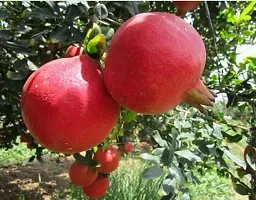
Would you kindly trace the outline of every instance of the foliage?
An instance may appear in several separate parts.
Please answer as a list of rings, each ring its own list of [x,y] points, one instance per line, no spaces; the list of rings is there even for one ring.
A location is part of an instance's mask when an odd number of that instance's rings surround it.
[[[142,177],[150,179],[160,176],[164,170],[168,172],[161,184],[162,199],[173,199],[177,197],[184,199],[190,199],[189,191],[185,182],[197,183],[198,180],[193,172],[193,168],[201,172],[216,167],[219,175],[230,177],[236,190],[239,194],[248,195],[250,199],[254,199],[256,190],[255,157],[256,135],[255,131],[256,115],[256,58],[248,57],[241,62],[237,62],[238,55],[237,50],[239,46],[246,44],[254,44],[256,36],[256,25],[253,20],[256,14],[254,2],[201,2],[199,7],[185,16],[201,35],[205,43],[207,51],[207,62],[203,76],[209,87],[214,89],[220,97],[227,96],[227,102],[224,98],[212,108],[207,116],[202,116],[195,110],[182,105],[166,114],[154,116],[135,115],[124,110],[123,117],[112,135],[138,136],[142,140],[146,141],[153,145],[154,149],[151,153],[142,154],[141,157],[154,163],[154,167],[147,168]],[[31,73],[44,63],[63,56],[66,49],[70,44],[83,44],[87,31],[97,22],[102,32],[106,37],[108,46],[115,30],[128,18],[140,12],[155,11],[176,12],[172,2],[110,2],[1,2],[0,15],[1,20],[0,29],[0,90],[1,94],[0,109],[0,147],[8,149],[17,144],[16,140],[19,135],[28,135],[21,118],[19,102],[22,86]],[[230,143],[242,142],[247,142],[251,150],[244,154],[244,160],[237,159],[230,151]],[[34,142],[38,160],[43,149]]]

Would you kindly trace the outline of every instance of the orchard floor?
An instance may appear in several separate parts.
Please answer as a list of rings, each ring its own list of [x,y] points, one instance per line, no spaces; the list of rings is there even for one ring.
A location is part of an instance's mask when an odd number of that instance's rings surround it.
[[[53,161],[45,161],[44,163],[40,163],[36,161],[32,162],[32,163],[12,165],[0,168],[0,200],[18,200],[20,195],[24,196],[27,200],[45,200],[52,199],[52,194],[56,191],[60,190],[65,192],[65,189],[69,187],[69,181],[67,171],[69,166],[71,162],[71,159],[67,159],[61,163],[57,163]]]
[[[56,163],[56,157],[48,157],[44,158],[44,163],[41,163],[35,160],[29,164],[28,159],[31,155],[34,155],[34,150],[30,151],[26,150],[26,145],[22,144],[7,151],[0,150],[0,200],[66,200],[64,199],[72,200],[67,196],[69,196],[71,185],[68,176],[68,170],[69,166],[73,160],[73,157],[62,158],[61,162]],[[229,180],[225,180],[219,181],[217,175],[209,173],[205,178],[205,182],[202,186],[197,188],[195,186],[192,192],[195,197],[191,200],[248,200],[248,196],[241,196],[234,192]],[[142,168],[142,163],[137,161],[139,159],[129,159],[121,160],[120,170],[126,169],[135,170]],[[230,192],[231,196],[227,196],[223,197],[228,189]],[[56,197],[56,194],[60,194],[61,193],[62,197],[67,197],[66,199]],[[120,181],[121,183],[125,177],[120,177]],[[140,178],[138,176],[137,182]],[[130,184],[129,180],[127,184]],[[79,200],[79,198],[75,199]]]

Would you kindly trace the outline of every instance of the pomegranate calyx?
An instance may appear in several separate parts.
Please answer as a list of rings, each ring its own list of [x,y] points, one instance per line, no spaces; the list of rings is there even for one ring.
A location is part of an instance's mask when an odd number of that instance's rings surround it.
[[[201,113],[206,114],[207,114],[207,110],[201,105],[211,106],[213,105],[212,102],[214,102],[217,95],[206,87],[201,80],[196,84],[195,88],[194,88],[187,92],[186,96],[183,102],[189,105],[198,109]]]

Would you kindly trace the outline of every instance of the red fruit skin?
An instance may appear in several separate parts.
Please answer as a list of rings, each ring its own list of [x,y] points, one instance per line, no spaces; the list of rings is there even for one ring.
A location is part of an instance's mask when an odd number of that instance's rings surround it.
[[[83,187],[83,191],[88,197],[95,198],[99,198],[105,195],[106,192],[109,187],[110,184],[109,179],[100,174],[99,174],[96,180],[91,185],[87,187]]]
[[[71,46],[70,45],[66,51],[65,56],[66,57],[71,57],[78,56],[83,54],[83,48],[81,47]]]
[[[125,152],[128,153],[132,152],[133,148],[133,147],[132,143],[129,142],[125,144],[124,147]]]
[[[21,137],[20,135],[20,142],[27,143],[25,142],[29,142],[29,141],[26,137],[22,135]]]
[[[175,107],[183,101],[187,92],[194,87],[199,80],[204,68],[206,57],[206,52],[204,44],[198,32],[190,25],[182,19],[172,14],[160,12],[152,12],[150,13],[144,13],[136,15],[125,22],[117,31],[112,39],[106,60],[105,66],[104,79],[106,86],[111,95],[119,104],[128,109],[139,113],[148,114],[158,114],[166,112]]]
[[[101,164],[102,165],[98,168],[97,169],[99,172],[104,173],[106,174],[111,172],[117,169],[118,165],[119,165],[120,157],[118,152],[116,148],[112,147],[108,147],[108,148],[104,150],[106,151],[102,151],[102,148],[99,148],[95,154],[94,159],[97,162]]]
[[[33,149],[35,148],[29,143],[26,144],[26,145],[28,149],[32,150]]]
[[[91,185],[96,179],[98,175],[98,171],[94,167],[90,167],[89,165],[81,163],[77,161],[75,161],[70,165],[69,172],[69,177],[71,181],[71,183],[77,186],[85,187]]]
[[[102,142],[109,134],[116,123],[119,115],[119,106],[110,96],[105,87],[102,74],[97,68],[97,62],[85,55],[73,57],[57,59],[45,64],[31,75],[23,87],[21,102],[21,108],[22,116],[27,127],[37,142],[43,146],[53,151],[63,153],[74,153],[88,150]]]
[[[179,10],[184,11],[190,11],[195,9],[199,5],[200,1],[173,1],[173,3]]]

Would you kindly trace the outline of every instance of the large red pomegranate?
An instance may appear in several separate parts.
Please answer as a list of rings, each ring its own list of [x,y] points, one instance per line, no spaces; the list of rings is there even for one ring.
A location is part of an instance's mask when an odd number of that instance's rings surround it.
[[[199,104],[212,105],[210,100],[214,100],[213,96],[199,79],[204,68],[206,57],[206,52],[204,44],[198,32],[190,25],[182,19],[172,14],[156,12],[139,14],[126,21],[117,31],[113,38],[108,51],[105,66],[104,80],[107,88],[114,99],[122,106],[130,110],[145,114],[159,114],[167,111],[175,107],[180,103],[185,102],[198,108],[203,112],[207,111]]]
[[[32,74],[26,82],[23,88],[21,102],[21,109],[24,122],[34,138],[43,146],[55,152],[68,153],[73,153],[88,150],[102,142],[109,134],[116,123],[119,115],[119,106],[111,97],[105,87],[102,74],[98,67],[98,63],[85,55],[68,58],[61,58],[47,63]]]

